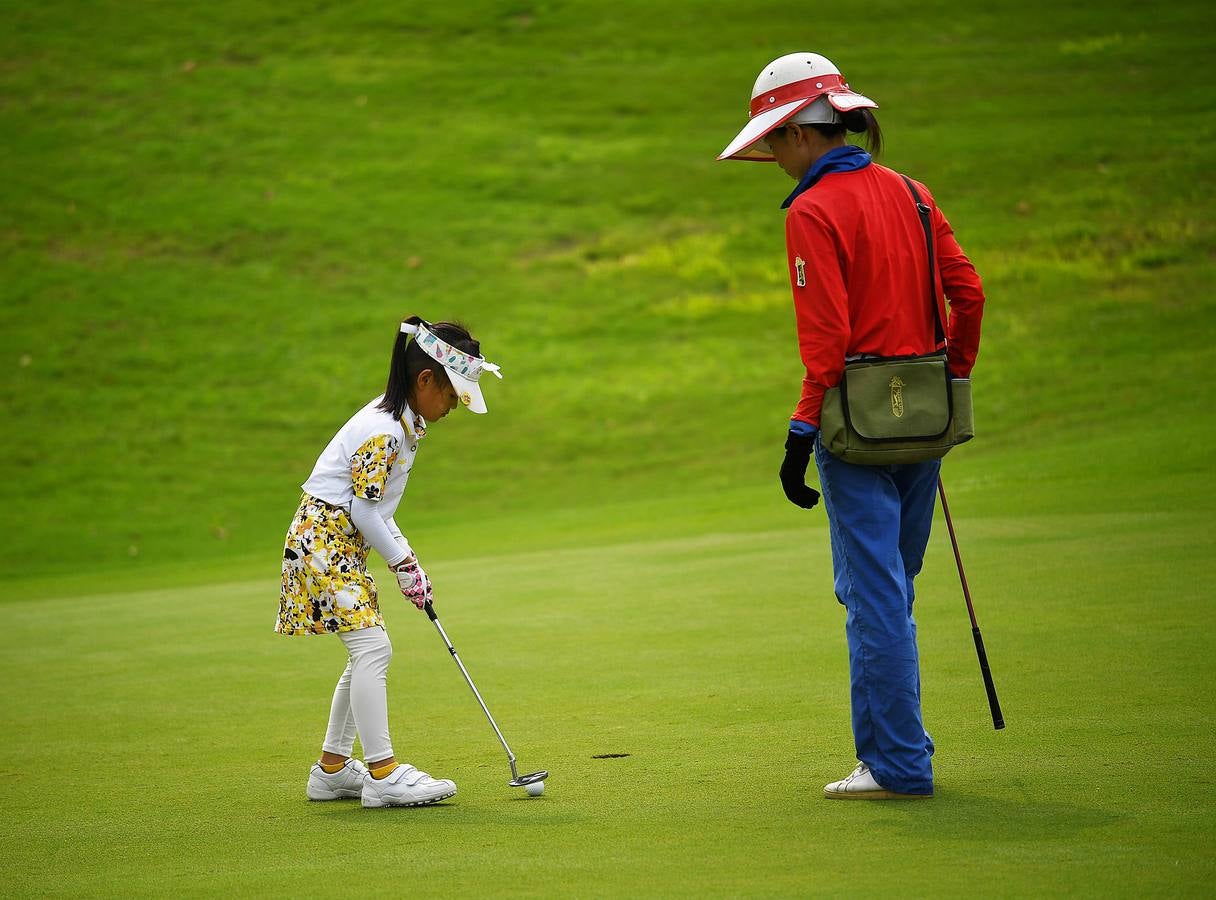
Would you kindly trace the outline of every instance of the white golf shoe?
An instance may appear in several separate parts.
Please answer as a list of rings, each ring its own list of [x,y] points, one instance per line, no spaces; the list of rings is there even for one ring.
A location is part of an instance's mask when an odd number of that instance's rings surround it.
[[[932,794],[925,795],[900,793],[888,790],[879,785],[866,765],[860,761],[854,771],[844,779],[829,784],[824,787],[824,797],[830,799],[878,800],[885,799],[931,799]]]
[[[355,799],[361,796],[364,778],[368,773],[366,766],[359,760],[351,758],[345,762],[342,769],[333,774],[325,773],[319,761],[313,765],[309,775],[306,791],[307,798],[312,801],[324,801],[340,799]]]
[[[362,805],[366,808],[418,806],[435,803],[455,795],[457,790],[453,781],[445,779],[436,779],[408,764],[401,764],[383,779],[375,779],[369,772],[362,782]]]

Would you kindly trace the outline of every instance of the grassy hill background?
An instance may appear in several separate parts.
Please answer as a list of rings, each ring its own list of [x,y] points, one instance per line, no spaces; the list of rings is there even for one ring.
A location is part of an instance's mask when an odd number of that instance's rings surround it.
[[[1205,393],[1181,388],[1212,361],[1210,23],[1204,4],[1177,4],[1147,16],[1137,4],[962,7],[878,2],[861,22],[845,16],[797,29],[789,4],[614,4],[611,14],[583,4],[457,4],[389,13],[377,4],[208,4],[207,8],[45,3],[4,9],[1,125],[8,171],[0,213],[3,265],[0,391],[9,437],[0,449],[3,501],[24,513],[8,544],[28,574],[72,570],[79,555],[116,571],[261,554],[270,560],[314,457],[346,415],[382,388],[395,321],[410,313],[466,319],[506,374],[486,418],[456,417],[435,430],[406,503],[438,531],[473,511],[494,517],[664,495],[697,504],[733,487],[775,493],[772,474],[800,376],[782,260],[781,200],[790,185],[776,168],[714,162],[741,121],[751,81],[763,60],[804,45],[828,50],[856,85],[881,100],[889,164],[928,182],[981,271],[990,297],[976,387],[981,434],[967,459],[1001,455],[1036,467],[1042,442],[1117,439],[1127,450],[1103,459],[1113,487],[1143,464],[1134,433],[1150,418],[1172,434],[1163,470],[1193,469],[1210,422]]]
[[[0,5],[0,502],[9,513],[0,678],[7,684],[0,758],[1,890],[10,895],[350,894],[339,859],[355,845],[381,854],[370,894],[975,896],[1195,894],[1214,877],[1209,690],[1216,671],[1211,579],[1213,298],[1214,16],[1209,4],[892,2],[828,11],[791,3],[461,2],[444,5],[59,2]],[[948,456],[944,474],[1010,728],[992,733],[941,522],[917,587],[926,712],[938,744],[938,797],[916,808],[824,803],[818,787],[851,768],[842,613],[833,601],[825,519],[786,504],[774,477],[800,381],[778,205],[791,185],[776,168],[713,161],[743,121],[750,84],[765,61],[800,48],[822,51],[881,106],[887,164],[927,182],[983,275],[989,299],[975,384],[978,439]],[[453,415],[430,434],[398,518],[438,585],[441,614],[522,759],[555,772],[541,801],[511,799],[496,744],[424,619],[393,604],[392,722],[403,756],[460,782],[458,800],[413,816],[369,818],[348,804],[303,804],[302,778],[341,658],[336,646],[270,635],[282,536],[314,459],[337,427],[383,386],[396,321],[409,313],[465,319],[507,377],[488,386],[489,416]]]

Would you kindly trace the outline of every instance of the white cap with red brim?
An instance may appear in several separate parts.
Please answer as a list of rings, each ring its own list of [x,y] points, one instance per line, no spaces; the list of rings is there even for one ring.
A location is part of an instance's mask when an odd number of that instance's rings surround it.
[[[499,366],[488,362],[483,358],[469,354],[454,347],[434,334],[425,322],[420,324],[401,323],[400,332],[413,335],[418,346],[433,359],[442,364],[447,375],[461,402],[473,413],[486,414],[487,409],[481,389],[478,383],[480,376],[485,372],[490,372],[498,378],[502,378]]]
[[[774,157],[761,142],[768,133],[792,120],[800,124],[817,122],[831,124],[840,121],[839,113],[846,113],[859,108],[878,108],[878,103],[852,90],[834,65],[824,57],[814,53],[795,53],[778,58],[764,68],[755,82],[750,103],[749,121],[717,158],[762,161],[773,161]]]

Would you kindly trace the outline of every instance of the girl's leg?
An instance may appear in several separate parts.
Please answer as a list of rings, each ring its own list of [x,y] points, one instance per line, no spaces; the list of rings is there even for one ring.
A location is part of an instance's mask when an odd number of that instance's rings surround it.
[[[338,681],[333,696],[328,726],[322,748],[321,762],[328,765],[341,764],[352,755],[356,730],[350,704],[350,685],[352,666],[350,660]]]
[[[389,732],[387,706],[387,670],[392,657],[392,645],[385,630],[378,626],[339,634],[350,655],[348,689],[350,712],[362,744],[369,768],[380,769],[396,764]]]

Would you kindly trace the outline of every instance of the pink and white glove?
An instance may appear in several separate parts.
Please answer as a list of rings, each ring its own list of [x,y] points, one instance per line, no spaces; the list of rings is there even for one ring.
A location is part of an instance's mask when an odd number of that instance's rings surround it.
[[[427,601],[431,598],[432,592],[431,585],[427,576],[420,566],[417,559],[410,557],[393,568],[402,594],[418,608],[423,609]]]

